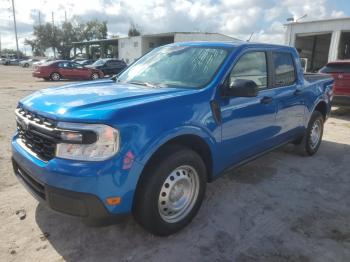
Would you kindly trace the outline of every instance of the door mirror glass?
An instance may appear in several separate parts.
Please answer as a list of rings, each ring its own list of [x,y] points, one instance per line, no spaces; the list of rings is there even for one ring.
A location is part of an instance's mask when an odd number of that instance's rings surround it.
[[[230,85],[225,88],[223,92],[224,96],[247,97],[254,97],[258,96],[259,88],[255,82],[251,80],[247,79],[236,79],[234,82],[230,83]]]

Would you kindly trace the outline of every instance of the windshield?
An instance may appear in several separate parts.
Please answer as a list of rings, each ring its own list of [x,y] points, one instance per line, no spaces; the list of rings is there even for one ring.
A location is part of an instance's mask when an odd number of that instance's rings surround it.
[[[147,86],[168,87],[199,88],[204,86],[209,83],[227,56],[229,49],[225,48],[213,47],[183,46],[166,46],[154,50],[140,59],[131,66],[123,73],[118,77],[118,82],[126,83],[139,84]]]
[[[101,59],[99,60],[98,60],[91,65],[95,66],[99,66],[104,65],[105,61],[106,60]]]

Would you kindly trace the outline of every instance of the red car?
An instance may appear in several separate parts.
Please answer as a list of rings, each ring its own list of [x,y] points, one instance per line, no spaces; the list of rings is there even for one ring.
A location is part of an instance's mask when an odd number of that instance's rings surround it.
[[[331,62],[322,68],[318,72],[332,75],[334,79],[334,92],[333,105],[340,106],[350,106],[350,60],[341,60],[339,61]]]
[[[42,79],[57,81],[61,79],[70,79],[74,80],[78,79],[93,80],[98,79],[104,77],[103,71],[97,69],[89,68],[83,66],[75,62],[62,60],[58,60],[49,62],[43,64],[36,69],[33,73],[33,77],[44,78]]]

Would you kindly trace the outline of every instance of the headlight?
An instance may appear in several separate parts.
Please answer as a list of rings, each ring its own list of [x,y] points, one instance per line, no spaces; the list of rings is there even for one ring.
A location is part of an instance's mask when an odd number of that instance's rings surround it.
[[[97,124],[79,124],[75,123],[59,122],[57,127],[62,130],[61,132],[61,142],[57,144],[56,152],[56,156],[60,158],[89,161],[101,161],[109,158],[118,152],[119,148],[119,131],[107,125]]]

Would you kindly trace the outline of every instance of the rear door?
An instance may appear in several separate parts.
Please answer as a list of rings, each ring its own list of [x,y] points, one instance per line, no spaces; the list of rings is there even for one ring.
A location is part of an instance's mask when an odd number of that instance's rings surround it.
[[[275,98],[277,109],[276,120],[276,124],[280,130],[277,141],[281,143],[294,136],[303,130],[304,126],[305,103],[303,85],[302,79],[298,79],[296,64],[291,53],[286,51],[275,51],[270,53],[273,67],[272,72],[273,84],[273,88],[275,92]]]
[[[72,71],[72,78],[79,79],[84,79],[89,78],[90,70],[84,67],[81,64],[74,62],[71,63]]]

